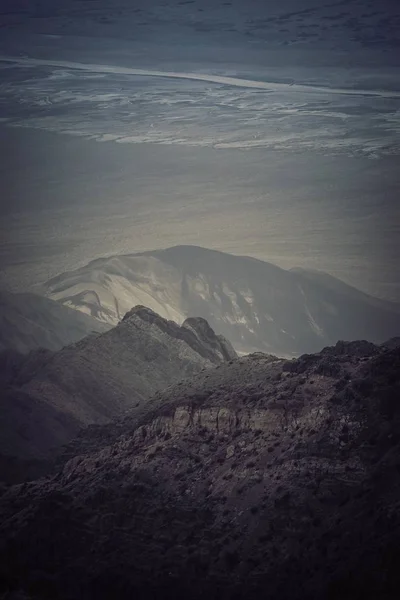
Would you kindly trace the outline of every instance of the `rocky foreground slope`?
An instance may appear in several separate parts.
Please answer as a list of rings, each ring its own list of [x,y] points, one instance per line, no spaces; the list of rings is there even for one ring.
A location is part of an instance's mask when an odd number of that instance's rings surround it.
[[[160,317],[147,308],[138,306],[131,310],[117,327],[100,335],[92,335],[55,353],[42,350],[23,356],[13,352],[6,352],[0,355],[0,381],[2,393],[0,403],[0,454],[28,460],[48,457],[54,449],[72,438],[81,427],[93,423],[104,423],[139,406],[157,391],[183,378],[192,376],[203,369],[236,357],[236,353],[227,341],[216,335],[203,319],[189,319],[181,326]]]
[[[98,259],[79,269],[59,275],[47,283],[44,292],[52,298],[107,323],[115,324],[132,305],[141,304],[148,306],[164,317],[181,323],[189,316],[196,315],[205,318],[214,330],[229,339],[237,350],[243,353],[262,351],[288,357],[297,356],[305,352],[315,352],[342,339],[366,339],[379,343],[400,332],[400,307],[392,303],[373,298],[327,274],[303,269],[285,270],[269,263],[249,257],[237,256],[193,246],[177,246],[169,249]]]
[[[3,493],[0,502],[0,567],[6,598],[108,599],[113,598],[238,599],[267,598],[271,600],[398,598],[400,577],[400,351],[396,342],[382,348],[366,342],[340,343],[315,355],[306,355],[291,361],[261,354],[250,355],[216,367],[155,395],[140,411],[112,425],[91,427],[68,447],[61,470],[52,478],[13,487]]]

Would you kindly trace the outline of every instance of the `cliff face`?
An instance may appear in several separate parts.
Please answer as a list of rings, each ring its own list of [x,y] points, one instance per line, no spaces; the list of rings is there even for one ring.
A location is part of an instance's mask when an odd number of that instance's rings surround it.
[[[400,447],[400,352],[366,343],[341,343],[318,354],[287,361],[258,353],[206,370],[153,396],[139,411],[113,424],[91,427],[71,444],[58,474],[54,478],[10,489],[0,500],[1,528],[0,565],[9,584],[28,591],[38,571],[47,592],[62,599],[91,597],[148,598],[261,598],[267,591],[271,600],[338,598],[397,598],[400,567],[400,474],[398,462]]]
[[[25,358],[10,353],[3,355],[1,366],[3,385],[5,389],[1,405],[3,421],[8,424],[0,443],[0,452],[7,455],[15,455],[25,459],[46,457],[51,449],[71,439],[81,427],[93,423],[105,423],[129,410],[135,410],[157,391],[185,377],[191,377],[201,370],[214,366],[236,356],[230,344],[215,334],[208,325],[194,319],[190,328],[166,320],[144,307],[136,307],[130,311],[118,326],[105,334],[89,337],[56,353],[37,352]]]

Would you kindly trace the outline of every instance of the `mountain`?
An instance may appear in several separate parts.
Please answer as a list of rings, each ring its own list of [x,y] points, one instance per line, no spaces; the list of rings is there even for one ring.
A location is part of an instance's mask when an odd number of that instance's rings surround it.
[[[118,326],[104,333],[90,336],[57,352],[42,350],[23,356],[15,352],[0,353],[0,380],[3,390],[0,402],[1,425],[0,454],[4,456],[15,456],[22,460],[45,459],[59,446],[73,437],[81,427],[94,423],[104,423],[128,410],[138,407],[157,391],[185,377],[190,377],[204,369],[235,358],[236,354],[230,344],[220,336],[216,336],[207,323],[202,318],[191,318],[180,326],[164,319],[145,307],[137,306],[126,314]]]
[[[400,351],[363,342],[341,342],[316,354],[288,360],[260,354],[249,355],[203,372],[157,394],[136,413],[116,423],[88,428],[70,447],[73,456],[52,478],[8,488],[0,498],[0,569],[6,598],[77,600],[81,598],[202,599],[240,600],[267,597],[271,600],[397,598],[400,580],[400,409]]]
[[[138,303],[148,306],[164,317],[182,323],[187,316],[198,315],[206,319],[214,330],[226,336],[240,353],[262,351],[288,357],[317,351],[342,339],[367,339],[379,343],[400,333],[400,306],[374,298],[326,274],[302,269],[286,270],[253,258],[237,256],[193,246],[177,246],[170,249],[99,259],[75,271],[65,273],[49,281],[44,290],[49,297],[107,323],[116,324],[131,306]]]
[[[52,350],[58,350],[64,346],[75,342],[93,332],[103,332],[110,329],[110,325],[106,324],[51,300],[31,293],[11,293],[4,291],[0,291],[0,351],[6,349],[13,349],[25,354],[40,347]]]

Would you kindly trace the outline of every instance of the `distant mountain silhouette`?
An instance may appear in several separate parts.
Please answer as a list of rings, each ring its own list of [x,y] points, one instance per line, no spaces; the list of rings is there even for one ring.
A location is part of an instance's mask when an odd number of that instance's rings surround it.
[[[98,321],[89,316],[44,297],[29,293],[11,293],[0,290],[0,351],[6,349],[14,349],[24,354],[40,347],[52,350],[58,350],[64,346],[75,342],[93,332],[103,332],[110,329],[110,325]]]
[[[196,315],[204,317],[215,331],[227,337],[239,352],[263,351],[286,357],[297,356],[305,352],[315,352],[342,339],[350,340],[365,339],[378,343],[400,333],[400,309],[398,305],[371,297],[327,274],[303,269],[286,270],[253,258],[237,256],[193,246],[178,246],[172,248],[136,254],[99,259],[75,271],[63,274],[47,282],[45,291],[51,298],[85,312],[106,323],[116,324],[131,306],[138,303],[148,306],[163,316],[181,323],[189,316]]]

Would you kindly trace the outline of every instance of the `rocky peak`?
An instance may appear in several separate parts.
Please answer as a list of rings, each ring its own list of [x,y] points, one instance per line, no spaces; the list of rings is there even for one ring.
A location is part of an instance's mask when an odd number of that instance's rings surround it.
[[[216,335],[214,331],[209,324],[206,319],[199,317],[190,317],[184,321],[182,328],[188,329],[194,333],[200,342],[204,343],[210,346],[225,360],[231,360],[237,358],[237,355],[231,343],[222,335]]]
[[[151,309],[143,305],[135,305],[126,313],[122,319],[122,323],[136,316],[137,316],[145,320],[152,322],[160,318],[160,316]]]
[[[221,335],[217,335],[204,318],[198,317],[191,317],[185,320],[181,326],[174,322],[166,319],[162,317],[149,308],[142,305],[137,305],[127,312],[118,327],[124,327],[128,324],[133,324],[138,327],[138,318],[141,322],[141,327],[148,324],[156,326],[159,330],[168,335],[187,344],[193,350],[207,360],[215,364],[237,358],[237,355],[231,344]]]

